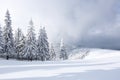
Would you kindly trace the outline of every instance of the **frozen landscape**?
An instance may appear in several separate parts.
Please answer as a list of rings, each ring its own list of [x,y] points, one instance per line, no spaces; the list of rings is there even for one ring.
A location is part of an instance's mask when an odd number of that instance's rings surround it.
[[[120,80],[120,0],[0,0],[0,80]]]
[[[1,59],[0,62],[0,80],[119,80],[120,78],[119,73],[120,75],[120,51],[113,50],[99,49],[91,49],[88,55],[83,59],[77,59],[73,58],[73,60],[55,61],[23,61],[9,60],[5,60]],[[76,53],[79,54],[79,53],[80,52]]]

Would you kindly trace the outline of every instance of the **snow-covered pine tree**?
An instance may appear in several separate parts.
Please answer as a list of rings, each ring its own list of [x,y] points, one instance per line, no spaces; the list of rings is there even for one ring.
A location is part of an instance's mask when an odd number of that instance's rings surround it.
[[[42,29],[42,26],[39,33],[38,42],[37,40],[38,53],[39,56],[38,56],[40,60],[44,61],[49,60],[50,60],[49,49],[49,44],[47,34],[44,26]]]
[[[68,57],[65,46],[64,47],[63,39],[61,39],[60,48],[60,60],[64,60],[68,59]]]
[[[24,54],[23,51],[25,47],[25,37],[22,32],[21,29],[18,28],[15,34],[15,44],[14,42],[15,48],[16,58],[18,59],[22,59]]]
[[[42,26],[40,29],[38,38],[37,43],[37,50],[38,48],[37,53],[38,51],[37,58],[38,60],[42,60],[42,55],[43,57],[42,50],[42,44],[43,46],[42,42],[43,32]]]
[[[5,56],[3,55],[4,47],[4,43],[2,30],[0,25],[0,57],[1,57]]]
[[[55,61],[56,59],[56,55],[53,45],[51,44],[49,53],[50,55],[50,60]]]
[[[7,10],[5,18],[5,25],[3,35],[4,41],[4,45],[5,51],[4,49],[6,57],[7,61],[10,57],[14,57],[14,42],[12,30],[11,23],[10,15],[8,10]]]
[[[31,61],[35,59],[36,59],[37,54],[36,56],[37,52],[36,39],[34,31],[33,21],[31,20],[29,24],[29,26],[26,38],[25,46],[24,53],[25,55],[24,56],[27,60],[31,60]]]

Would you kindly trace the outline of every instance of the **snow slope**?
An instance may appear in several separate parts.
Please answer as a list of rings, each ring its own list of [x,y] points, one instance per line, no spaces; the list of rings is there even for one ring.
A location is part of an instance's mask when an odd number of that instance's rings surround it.
[[[120,75],[119,77],[120,71],[120,51],[109,50],[95,49],[91,49],[89,55],[82,60],[75,60],[57,61],[46,61],[48,62],[35,61],[29,62],[31,61],[25,61],[3,60],[1,58],[0,63],[0,80],[120,80]]]

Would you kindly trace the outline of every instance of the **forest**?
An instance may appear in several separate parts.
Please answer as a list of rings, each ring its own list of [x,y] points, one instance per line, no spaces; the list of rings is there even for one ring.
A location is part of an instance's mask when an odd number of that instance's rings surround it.
[[[12,27],[11,24],[12,22],[9,11],[8,9],[5,16],[5,26],[2,28],[0,25],[0,57],[8,60],[11,59],[23,60],[27,60],[32,61],[32,60],[49,61],[60,60],[64,60],[68,59],[68,55],[64,44],[63,41],[64,40],[61,40],[57,54],[52,43],[50,44],[48,41],[47,33],[45,27],[40,27],[39,34],[38,33],[38,38],[36,38],[36,34],[34,29],[34,25],[32,19],[30,20],[26,36],[25,36],[20,28],[17,29],[14,35],[12,31]]]

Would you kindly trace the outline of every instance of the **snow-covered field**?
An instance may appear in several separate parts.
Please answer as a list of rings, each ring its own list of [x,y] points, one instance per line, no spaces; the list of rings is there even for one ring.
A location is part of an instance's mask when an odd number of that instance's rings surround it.
[[[49,61],[45,62],[37,61],[24,61],[6,60],[0,59],[0,80],[120,80],[120,51],[108,50],[96,49],[92,49],[87,57],[84,58],[86,59],[80,60],[75,60],[57,61]]]

